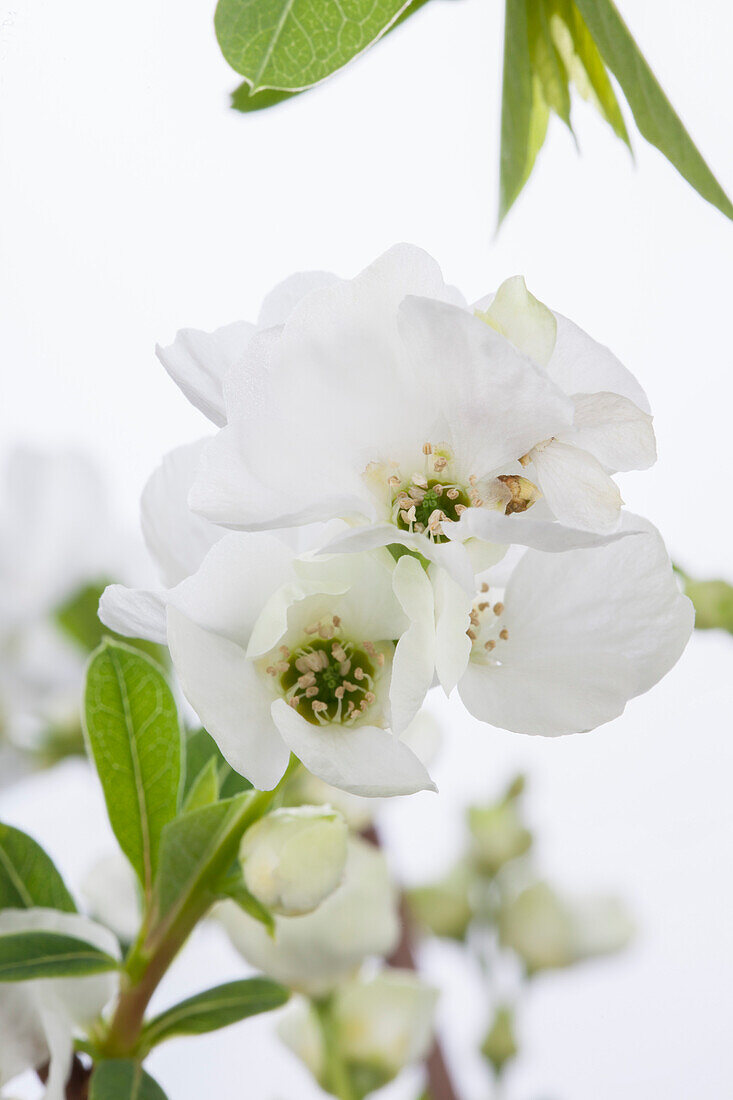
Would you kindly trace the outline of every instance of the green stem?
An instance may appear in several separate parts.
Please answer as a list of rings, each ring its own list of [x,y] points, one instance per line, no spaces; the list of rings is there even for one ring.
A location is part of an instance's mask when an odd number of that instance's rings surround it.
[[[254,791],[243,803],[236,817],[229,823],[219,848],[214,852],[201,872],[171,911],[159,923],[146,916],[138,939],[128,955],[122,978],[122,987],[111,1022],[97,1045],[98,1052],[107,1057],[127,1057],[141,1055],[140,1043],[146,1010],[152,996],[171,963],[195,927],[218,898],[216,884],[229,870],[243,833],[269,810],[299,766],[299,762],[292,756],[288,768],[277,786],[272,791]]]
[[[357,1095],[353,1087],[347,1066],[341,1054],[336,1023],[333,1016],[331,998],[324,998],[312,1001],[319,1022],[323,1039],[325,1060],[325,1074],[324,1087],[339,1100],[357,1100]]]

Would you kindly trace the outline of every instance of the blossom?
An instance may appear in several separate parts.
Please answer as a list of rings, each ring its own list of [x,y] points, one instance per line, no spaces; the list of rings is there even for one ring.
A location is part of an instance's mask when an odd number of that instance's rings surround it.
[[[505,544],[518,543],[552,550],[599,544],[615,536],[621,502],[601,463],[621,469],[654,461],[650,419],[620,388],[645,401],[639,386],[610,354],[569,323],[559,322],[542,306],[539,323],[524,318],[530,300],[503,288],[487,309],[471,310],[457,290],[446,285],[435,262],[420,249],[397,245],[353,280],[307,278],[273,294],[284,307],[266,310],[267,327],[193,336],[189,330],[160,355],[185,392],[202,393],[215,373],[219,397],[212,417],[211,401],[196,400],[221,429],[205,449],[189,503],[216,524],[243,529],[281,528],[341,516],[355,526],[336,540],[331,548],[354,551],[379,545],[402,545],[447,568],[467,588],[474,570],[497,560]],[[537,470],[546,500],[530,480],[522,462]]]
[[[119,848],[97,859],[85,876],[81,884],[81,890],[87,910],[94,920],[111,929],[122,943],[131,945],[138,933],[142,919],[142,906],[139,882],[131,865]]]
[[[431,683],[434,665],[432,589],[422,567],[410,556],[395,563],[386,551],[318,559],[298,557],[287,543],[267,533],[229,533],[214,544],[195,574],[157,596],[110,587],[99,604],[102,621],[121,633],[167,641],[182,690],[232,767],[262,789],[271,789],[285,773],[291,751],[316,775],[332,785],[363,795],[403,794],[434,786],[421,762],[397,735],[413,720]]]
[[[521,558],[503,590],[483,582],[470,610],[467,640],[469,660],[458,682],[458,691],[467,709],[480,720],[515,732],[550,736],[590,730],[621,715],[628,700],[650,689],[678,661],[693,628],[693,605],[680,591],[660,535],[652,525],[636,517],[627,517],[624,523],[638,531],[633,536],[597,548],[549,554],[529,549]],[[455,645],[458,641],[460,617],[454,605]],[[446,638],[445,649],[450,653],[451,641]]]
[[[117,975],[105,974],[73,978],[39,979],[15,983],[0,983],[0,1087],[24,1072],[50,1061],[45,1100],[63,1100],[73,1053],[73,1037],[77,1028],[92,1023],[115,993]],[[0,912],[0,935],[29,931],[46,931],[70,936],[92,944],[109,955],[119,958],[119,947],[113,933],[81,915],[40,908],[24,910],[7,909]]]
[[[633,930],[632,922],[621,902],[614,898],[600,895],[572,898],[561,897],[547,883],[537,882],[523,890],[517,896],[504,899],[499,915],[499,933],[502,946],[510,948],[520,955],[530,973],[545,969],[562,968],[591,957],[617,952],[629,943]]]
[[[343,876],[346,861],[348,828],[342,817],[328,807],[303,806],[295,808],[276,809],[255,823],[244,835],[240,849],[240,857],[246,887],[263,905],[273,912],[286,916],[304,915],[315,910],[338,886]]]
[[[78,719],[78,696],[86,655],[83,644],[64,627],[65,613],[88,588],[125,575],[128,542],[121,537],[107,506],[107,493],[98,469],[83,455],[73,452],[19,448],[10,455],[5,472],[5,489],[0,507],[0,741],[4,738],[23,748],[37,748],[40,740],[50,733],[80,734]]]
[[[411,971],[386,968],[371,977],[358,976],[338,988],[328,1009],[329,1025],[333,1032],[333,1041],[349,1075],[357,1082],[370,1085],[368,1089],[358,1089],[360,1096],[382,1087],[408,1065],[421,1061],[427,1055],[433,1036],[433,1019],[438,993]],[[278,1030],[281,1038],[305,1063],[317,1079],[323,1082],[328,1063],[317,1011],[300,1003],[281,1020]]]
[[[385,858],[373,845],[353,836],[350,840],[343,883],[313,912],[304,916],[275,918],[275,935],[272,939],[263,926],[232,902],[226,902],[218,908],[217,912],[234,946],[247,961],[276,980],[296,990],[318,997],[327,993],[358,970],[364,961],[371,956],[386,956],[395,948],[399,937],[399,921],[395,891],[391,883]]]

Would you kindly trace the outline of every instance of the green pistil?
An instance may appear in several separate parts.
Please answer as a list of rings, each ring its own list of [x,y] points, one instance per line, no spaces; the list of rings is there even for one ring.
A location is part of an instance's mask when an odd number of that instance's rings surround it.
[[[444,482],[437,478],[428,479],[427,489],[411,484],[395,495],[395,502],[402,493],[408,492],[412,487],[422,489],[424,496],[420,501],[413,501],[415,509],[415,519],[411,524],[405,521],[401,513],[404,509],[397,511],[396,525],[400,530],[414,531],[417,524],[426,531],[431,517],[436,510],[441,510],[446,521],[456,522],[460,517],[459,507],[466,508],[470,505],[469,496],[455,484]],[[448,540],[446,534],[429,534],[435,543],[442,543]]]
[[[365,651],[335,636],[328,639],[316,638],[295,649],[287,659],[288,669],[280,676],[280,683],[286,698],[298,713],[312,724],[318,725],[333,721],[349,722],[365,711],[373,700],[374,664]],[[311,668],[310,664],[317,664],[317,668]]]

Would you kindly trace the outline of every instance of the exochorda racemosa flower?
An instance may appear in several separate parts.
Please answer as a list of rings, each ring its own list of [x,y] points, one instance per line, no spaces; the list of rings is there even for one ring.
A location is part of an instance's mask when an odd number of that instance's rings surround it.
[[[92,1023],[115,993],[118,979],[113,973],[73,978],[41,979],[0,984],[0,1087],[26,1071],[36,1069],[48,1061],[49,1067],[45,1095],[46,1100],[63,1100],[73,1053],[73,1037],[78,1027]],[[92,944],[113,957],[119,957],[119,947],[112,933],[84,916],[47,909],[38,908],[22,910],[7,909],[0,912],[0,934],[39,931],[58,933],[76,938]]]
[[[432,586],[420,564],[409,555],[396,563],[384,548],[364,554],[321,557],[300,555],[282,538],[265,533],[227,533],[213,543],[195,573],[161,593],[137,592],[112,585],[100,603],[100,618],[119,633],[168,643],[182,690],[231,765],[261,789],[271,789],[284,774],[291,751],[318,777],[340,789],[367,796],[409,793],[434,786],[423,764],[399,735],[408,730],[432,682],[434,667],[434,618]],[[194,565],[202,547],[176,519],[176,491],[185,481],[185,470],[173,473],[174,458],[155,474],[143,500],[155,499],[161,482],[171,486],[167,507],[148,523],[148,539],[171,580]]]
[[[608,470],[644,467],[655,460],[654,439],[642,389],[611,353],[531,297],[521,280],[509,280],[494,297],[471,310],[457,290],[446,285],[435,262],[418,248],[397,245],[351,281],[314,274],[288,281],[268,298],[260,327],[232,327],[213,334],[184,332],[159,355],[181,387],[222,428],[205,449],[189,501],[194,509],[220,525],[245,529],[279,528],[342,516],[354,526],[334,540],[330,548],[349,551],[399,543],[449,570],[468,589],[473,572],[499,559],[506,544],[517,543],[553,550],[601,544],[618,535],[621,501]]]

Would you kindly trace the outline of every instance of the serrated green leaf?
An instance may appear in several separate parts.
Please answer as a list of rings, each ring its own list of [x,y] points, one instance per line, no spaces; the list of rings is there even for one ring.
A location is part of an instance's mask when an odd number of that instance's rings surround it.
[[[76,906],[52,860],[38,843],[25,833],[11,826],[0,823],[0,908],[24,908],[43,907],[69,912],[76,912]]]
[[[121,847],[137,873],[146,896],[150,895],[157,866],[162,830],[177,814],[181,769],[181,737],[175,702],[161,669],[147,657],[128,646],[106,643],[93,655],[88,668],[85,692],[85,722],[87,735],[104,793],[111,825]]]
[[[130,1060],[111,1060],[98,1063],[92,1075],[89,1096],[89,1100],[166,1100],[166,1095],[156,1081],[146,1073],[138,1063]]]
[[[612,0],[576,0],[577,6],[606,64],[622,88],[641,134],[662,153],[699,194],[729,218],[733,218],[733,205],[713,174],[668,100]]]
[[[215,18],[216,34],[224,56],[230,65],[243,76],[254,92],[266,89],[297,91],[314,85],[341,68],[382,36],[411,5],[409,0],[343,0],[339,3],[324,4],[322,0],[218,0]]]
[[[544,0],[527,0],[527,23],[529,39],[530,61],[533,74],[538,78],[544,102],[561,118],[572,131],[570,112],[571,105],[568,78],[568,74],[555,46],[550,30],[547,8]]]
[[[198,774],[185,799],[183,808],[184,812],[190,812],[217,801],[219,794],[219,777],[216,759],[212,757]]]
[[[505,21],[501,131],[499,224],[503,220],[529,178],[538,153],[542,146],[546,135],[549,112],[541,92],[538,78],[532,74],[530,55],[526,0],[507,0]]]
[[[119,962],[93,945],[74,937],[45,931],[26,931],[0,935],[0,982],[12,982],[48,978],[79,976],[102,973],[118,969]]]
[[[581,96],[592,104],[609,124],[619,138],[631,149],[629,136],[620,106],[599,51],[573,0],[548,0],[549,7],[548,11],[550,33],[571,80]]]
[[[289,999],[289,990],[275,982],[264,978],[251,978],[224,984],[196,995],[174,1006],[154,1019],[146,1026],[143,1036],[143,1042],[148,1049],[174,1036],[201,1034],[226,1027],[245,1018],[281,1007]]]

